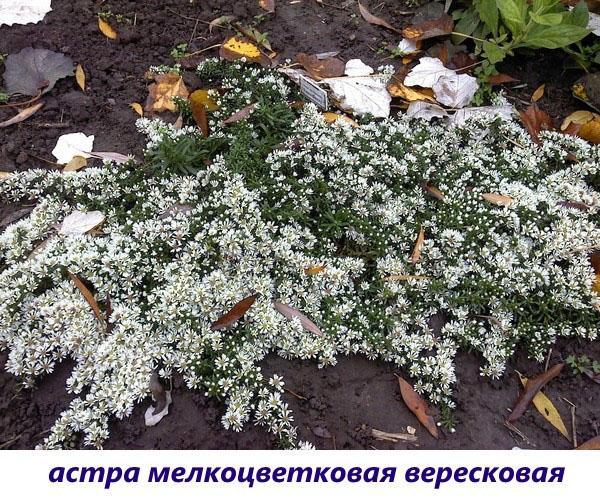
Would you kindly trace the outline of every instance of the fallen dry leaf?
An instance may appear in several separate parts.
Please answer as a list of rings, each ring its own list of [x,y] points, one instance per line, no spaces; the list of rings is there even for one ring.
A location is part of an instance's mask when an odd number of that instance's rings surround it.
[[[206,107],[207,111],[213,112],[218,110],[219,106],[215,100],[210,97],[208,90],[200,89],[195,91],[190,94],[189,99],[192,102],[197,102],[201,103]]]
[[[398,380],[401,394],[403,400],[411,412],[416,416],[419,421],[428,431],[434,438],[438,439],[438,430],[434,418],[428,414],[428,404],[422,399],[420,395],[416,393],[410,384],[400,376],[396,375]]]
[[[207,109],[205,105],[200,100],[196,99],[194,100],[190,99],[190,105],[193,117],[197,125],[200,129],[204,137],[209,137],[209,126],[207,114]]]
[[[335,123],[340,120],[349,124],[353,127],[359,127],[358,123],[346,115],[345,114],[330,112],[324,112],[323,115],[324,121],[329,124]]]
[[[167,404],[166,391],[160,381],[157,373],[154,370],[151,375],[150,380],[149,387],[153,397],[156,404],[153,414],[153,416],[163,411]]]
[[[401,31],[397,29],[383,19],[376,16],[372,14],[362,5],[359,0],[358,4],[361,15],[368,23],[381,26],[401,34]]]
[[[558,375],[564,367],[564,363],[559,363],[551,368],[547,371],[533,378],[528,380],[523,391],[520,395],[511,413],[507,419],[508,423],[513,423],[521,417],[524,413],[537,394],[547,383]]]
[[[213,28],[218,27],[220,27],[229,23],[235,19],[235,16],[224,15],[212,20],[209,24],[209,33],[212,33]]]
[[[259,294],[254,294],[243,299],[237,303],[225,314],[211,324],[211,331],[217,331],[227,329],[234,325],[239,319],[241,319],[254,303]]]
[[[230,61],[238,60],[244,58],[250,61],[256,62],[266,67],[270,67],[272,65],[272,61],[267,56],[262,53],[257,45],[249,41],[238,36],[233,36],[224,41],[220,48],[219,52],[220,58]]]
[[[554,123],[550,116],[544,111],[540,110],[538,106],[534,103],[528,107],[525,111],[518,111],[522,121],[529,133],[535,143],[540,144],[541,142],[539,135],[541,131],[554,129]]]
[[[585,110],[581,111],[577,111],[566,117],[561,126],[561,130],[566,133],[574,126],[573,131],[576,135],[594,144],[600,144],[600,114]]]
[[[545,84],[542,84],[534,91],[531,98],[531,102],[536,102],[540,100],[543,96],[545,92]]]
[[[428,183],[423,183],[421,186],[425,192],[434,198],[440,201],[444,201],[445,200],[445,196],[444,195],[437,187],[433,186]]]
[[[540,390],[535,396],[532,401],[533,404],[540,414],[553,426],[566,438],[571,442],[571,437],[557,409],[550,399]],[[518,372],[517,373],[524,388],[527,386],[528,379]]]
[[[14,124],[19,123],[25,120],[31,116],[36,112],[44,105],[43,100],[31,106],[26,108],[13,117],[7,120],[0,123],[0,128],[4,128]]]
[[[314,266],[306,269],[304,271],[305,275],[312,276],[325,272],[326,268],[325,266],[319,265],[318,266]]]
[[[97,319],[105,326],[105,321],[103,316],[97,303],[92,293],[78,277],[69,271],[67,271],[69,277],[82,294],[85,299],[92,309]]]
[[[505,83],[511,83],[519,81],[519,80],[507,74],[501,73],[498,74],[489,76],[488,78],[488,82],[492,85],[499,85]]]
[[[101,18],[99,16],[98,21],[98,26],[101,32],[108,38],[113,40],[117,39],[118,35],[116,30],[107,22]]]
[[[273,300],[273,307],[281,314],[288,319],[298,318],[303,328],[312,333],[319,336],[323,335],[321,331],[316,324],[295,308],[289,306]]]
[[[113,152],[109,152],[93,151],[87,153],[89,156],[107,161],[111,161],[117,163],[124,163],[130,160],[131,156],[126,155],[119,153]]]
[[[391,433],[372,428],[371,434],[376,440],[393,442],[395,443],[400,441],[409,442],[415,442],[419,439],[412,433]]]
[[[154,83],[149,86],[149,94],[145,104],[145,111],[148,112],[176,111],[177,107],[173,99],[175,97],[180,97],[184,99],[188,99],[189,93],[184,83],[181,75],[174,73],[165,73],[167,74],[154,75]]]
[[[407,27],[402,30],[402,34],[406,39],[418,41],[446,35],[452,33],[454,26],[454,22],[451,16],[445,13],[440,18],[431,20],[427,20],[421,23]]]
[[[332,57],[321,59],[314,55],[310,55],[303,53],[298,53],[295,57],[295,62],[303,66],[313,79],[318,80],[337,77],[344,75],[345,69],[345,63],[336,57]]]
[[[259,0],[259,4],[262,9],[269,13],[274,13],[276,9],[276,7],[275,0]]]
[[[421,259],[421,254],[425,239],[425,228],[421,227],[414,246],[410,259],[411,264],[415,264]]]
[[[66,235],[82,235],[87,233],[100,226],[104,222],[105,218],[104,214],[100,211],[84,212],[77,210],[75,210],[63,220],[59,229],[59,234]]]
[[[144,113],[142,105],[140,103],[134,102],[129,105],[139,116],[143,117]]]
[[[597,436],[585,442],[575,449],[580,450],[600,450],[600,436]]]
[[[500,194],[494,193],[484,193],[480,196],[486,201],[495,205],[509,207],[514,201],[514,199],[508,196]]]
[[[233,124],[248,118],[256,105],[256,103],[253,103],[241,109],[237,112],[230,116],[230,117],[223,121],[223,124]]]
[[[86,76],[83,67],[79,64],[78,64],[75,71],[75,77],[78,84],[82,91],[85,91],[86,81]]]
[[[77,171],[87,166],[87,158],[80,156],[74,156],[65,166],[62,171],[67,172]]]

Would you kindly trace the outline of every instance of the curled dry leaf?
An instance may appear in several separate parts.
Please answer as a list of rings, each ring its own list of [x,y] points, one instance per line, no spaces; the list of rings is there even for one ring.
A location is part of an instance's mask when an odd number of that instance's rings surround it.
[[[175,97],[180,97],[184,99],[188,99],[189,93],[184,83],[181,75],[174,73],[165,73],[167,74],[154,75],[154,83],[149,86],[149,94],[145,104],[145,111],[149,112],[176,111],[177,107],[173,99]]]
[[[516,402],[512,411],[507,420],[509,423],[513,423],[522,416],[536,395],[547,383],[558,375],[564,367],[563,362],[554,366],[547,371],[537,376],[532,379],[528,380],[523,391]]]
[[[0,128],[4,128],[9,126],[15,124],[22,122],[31,116],[40,109],[44,104],[43,100],[37,103],[20,111],[17,115],[7,120],[0,123]]]
[[[100,31],[108,38],[113,40],[117,39],[118,35],[116,30],[106,21],[98,16],[98,26]]]
[[[206,106],[199,100],[190,99],[190,105],[193,117],[197,125],[201,131],[204,137],[209,137],[209,126]]]
[[[600,450],[600,436],[597,436],[585,442],[575,449],[580,450]]]
[[[488,78],[488,82],[492,85],[500,85],[506,83],[513,83],[519,81],[519,80],[507,74],[503,73],[499,73],[499,74],[489,76]]]
[[[344,75],[345,69],[345,63],[336,57],[323,58],[319,58],[315,55],[310,55],[303,53],[298,53],[295,57],[295,62],[303,66],[313,79],[318,80],[329,78],[338,77]]]
[[[539,391],[533,399],[532,403],[541,415],[553,426],[567,439],[571,442],[571,437],[562,419],[560,414],[552,402],[543,392]],[[521,374],[517,372],[524,389],[528,381],[528,379]]]
[[[402,30],[402,34],[406,39],[418,41],[451,34],[454,27],[454,22],[451,16],[445,13],[437,19],[426,20],[421,23],[407,27]]]
[[[118,164],[127,162],[133,157],[125,155],[120,153],[112,152],[91,151],[93,152],[86,153],[91,157],[97,158],[106,161],[110,161],[114,162]]]
[[[414,246],[412,253],[410,257],[410,263],[415,264],[420,260],[423,246],[425,239],[425,228],[421,227]]]
[[[401,34],[401,31],[392,26],[392,25],[383,19],[374,15],[370,13],[368,9],[362,5],[359,0],[358,4],[361,16],[369,23],[375,25],[381,26]]]
[[[438,430],[434,418],[428,414],[428,404],[422,399],[420,395],[416,393],[410,384],[400,376],[396,375],[398,379],[401,395],[405,403],[412,413],[416,416],[419,421],[435,439],[438,439]]]
[[[519,114],[522,121],[529,133],[535,143],[540,144],[541,142],[539,135],[544,130],[554,130],[554,123],[550,116],[544,111],[543,111],[534,103],[528,107],[525,111],[519,111]]]
[[[494,193],[484,193],[480,196],[486,201],[495,205],[507,207],[513,204],[514,199],[508,196],[500,194]]]
[[[594,144],[600,144],[600,114],[595,113],[588,111],[577,111],[566,117],[561,126],[561,130],[566,133],[567,133],[569,129],[574,128],[575,134],[584,139]]]
[[[565,208],[574,209],[582,211],[586,211],[590,210],[590,206],[583,203],[566,200],[564,201],[559,202],[556,204]]]
[[[207,111],[213,112],[218,110],[219,106],[215,100],[210,97],[208,90],[200,89],[191,93],[189,99],[192,102],[200,102],[206,107]]]
[[[259,0],[259,4],[262,9],[269,13],[274,13],[276,9],[276,7],[275,0]]]
[[[56,158],[58,164],[68,164],[74,157],[79,156],[86,158],[90,156],[88,152],[93,149],[95,136],[88,136],[80,132],[74,133],[64,134],[59,137],[55,146],[52,151],[52,155]]]
[[[273,300],[273,307],[281,314],[288,319],[298,318],[303,328],[312,333],[319,336],[323,335],[321,331],[316,324],[299,311],[296,309],[289,306]]]
[[[235,16],[224,15],[212,20],[209,24],[209,33],[212,33],[212,30],[216,27],[221,27],[228,24],[229,23],[235,19]]]
[[[227,329],[234,325],[239,319],[241,319],[254,303],[259,294],[254,294],[243,299],[237,303],[225,314],[211,324],[211,331],[217,331]]]
[[[329,124],[332,124],[338,121],[341,121],[349,124],[353,127],[359,127],[358,123],[346,115],[338,113],[330,112],[324,112],[323,115],[324,121]]]
[[[151,375],[150,380],[149,387],[153,398],[156,403],[155,411],[153,411],[153,415],[162,412],[167,404],[166,391],[160,381],[157,373],[154,370]]]
[[[253,104],[248,105],[232,115],[230,117],[223,121],[223,124],[233,124],[246,119],[250,116],[252,112],[256,105],[256,103],[251,103]]]
[[[78,64],[75,71],[75,76],[77,83],[83,92],[84,90],[85,92],[86,81],[86,77],[85,72],[81,64]]]
[[[88,304],[89,304],[94,314],[99,321],[105,326],[105,320],[101,312],[97,302],[94,297],[92,293],[78,277],[72,273],[68,271],[68,275],[75,285],[79,290]]]

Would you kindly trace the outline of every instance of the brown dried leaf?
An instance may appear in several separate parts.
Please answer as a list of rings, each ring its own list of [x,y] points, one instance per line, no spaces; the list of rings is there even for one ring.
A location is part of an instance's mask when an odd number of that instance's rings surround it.
[[[486,201],[495,205],[509,207],[514,201],[514,199],[508,196],[500,194],[494,193],[484,193],[480,196]]]
[[[92,309],[97,319],[105,326],[105,321],[97,302],[94,297],[92,293],[78,277],[71,272],[67,271],[69,277],[80,291],[85,299],[88,303]]]
[[[370,13],[359,1],[358,4],[361,15],[367,22],[374,25],[378,25],[386,28],[398,33],[401,33],[401,31],[397,29],[383,19],[376,16]]]
[[[433,186],[428,183],[423,183],[422,186],[423,190],[428,194],[434,198],[441,201],[444,201],[445,197],[444,195],[437,187]]]
[[[75,71],[75,77],[78,84],[81,89],[81,90],[85,92],[86,78],[86,76],[83,67],[79,64],[78,64]]]
[[[230,116],[230,117],[223,121],[223,124],[233,124],[248,118],[256,105],[256,102],[243,108],[237,112]]]
[[[209,126],[207,114],[207,108],[200,100],[196,99],[190,99],[190,105],[193,117],[196,123],[202,132],[204,137],[209,137]]]
[[[567,208],[575,209],[583,211],[587,211],[591,208],[590,206],[583,203],[566,200],[556,203],[560,206]]]
[[[446,13],[444,13],[440,18],[432,20],[427,20],[419,24],[407,27],[403,29],[402,33],[405,38],[412,40],[423,40],[446,35],[451,34],[454,28],[454,22],[451,16]]]
[[[416,264],[421,258],[421,254],[425,239],[425,228],[421,227],[413,250],[411,255],[410,260],[412,264]]]
[[[101,32],[108,38],[113,40],[117,39],[118,35],[115,29],[107,22],[101,18],[99,16],[98,21],[98,26]]]
[[[416,416],[419,421],[428,431],[434,438],[438,439],[438,430],[434,418],[428,414],[428,404],[422,399],[420,395],[416,393],[410,384],[400,376],[396,375],[398,379],[400,390],[403,400],[412,413]]]
[[[317,265],[319,266],[314,266],[306,269],[305,268],[304,273],[309,276],[312,276],[325,272],[326,268],[326,267],[322,265]]]
[[[36,112],[44,105],[43,100],[31,106],[26,108],[13,117],[7,120],[0,123],[0,128],[4,128],[14,124],[19,123],[25,120],[31,116]]]
[[[154,83],[149,86],[149,94],[145,104],[145,111],[148,112],[176,111],[177,107],[173,99],[175,97],[180,97],[184,99],[188,99],[189,93],[184,83],[181,75],[174,73],[165,73],[167,74],[154,75]]]
[[[134,102],[129,105],[139,116],[143,117],[144,113],[143,108],[140,103]]]
[[[276,9],[275,0],[259,0],[259,4],[262,9],[269,13],[274,13]]]
[[[538,106],[534,103],[528,107],[525,111],[519,111],[519,114],[522,121],[529,133],[535,143],[540,144],[541,142],[539,135],[541,131],[548,130],[554,130],[554,123],[550,116],[544,111],[540,110]]]
[[[524,413],[536,395],[547,383],[558,375],[564,367],[564,363],[559,363],[551,368],[547,371],[527,381],[524,390],[520,395],[512,411],[507,420],[509,423],[513,423],[519,419]]]
[[[580,450],[600,450],[600,436],[597,436],[585,442],[575,449]]]
[[[74,156],[65,166],[63,169],[63,172],[77,171],[87,166],[87,158],[80,156]]]
[[[345,63],[336,57],[331,57],[323,59],[319,59],[316,55],[309,55],[305,53],[298,53],[295,57],[295,62],[303,66],[313,79],[318,80],[337,77],[344,75],[345,69]]]
[[[224,15],[215,19],[209,23],[209,33],[212,33],[213,28],[218,27],[220,27],[234,20],[235,18],[234,16]]]
[[[254,294],[243,299],[237,303],[224,315],[212,323],[211,328],[212,331],[217,331],[230,328],[232,326],[240,319],[241,319],[254,303],[259,294]]]
[[[545,84],[542,84],[534,91],[531,98],[531,102],[536,102],[540,100],[543,96],[545,92]]]
[[[499,74],[489,76],[488,78],[488,82],[492,85],[498,85],[506,83],[511,83],[519,81],[519,80],[507,74],[503,73],[499,73]]]
[[[323,335],[321,331],[316,324],[295,308],[289,306],[273,300],[273,307],[281,314],[288,319],[298,318],[303,328],[312,333],[319,336]]]
[[[167,404],[167,400],[166,391],[160,381],[157,373],[154,370],[151,375],[150,380],[149,387],[156,404],[155,408],[152,414],[157,415],[163,411]]]

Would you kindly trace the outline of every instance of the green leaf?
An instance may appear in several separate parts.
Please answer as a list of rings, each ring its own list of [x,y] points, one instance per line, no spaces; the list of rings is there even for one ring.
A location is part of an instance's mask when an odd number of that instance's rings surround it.
[[[542,25],[550,26],[554,26],[560,24],[563,20],[563,14],[559,13],[538,14],[532,11],[530,14],[531,19],[536,23]]]
[[[572,25],[583,27],[587,27],[589,22],[589,14],[588,7],[586,2],[582,0],[575,6],[573,10],[568,13],[565,17],[565,22]]]
[[[493,65],[503,60],[506,56],[506,51],[501,47],[496,44],[492,43],[488,41],[484,41],[482,45],[483,45],[483,50],[486,57],[492,65]]]
[[[480,22],[477,12],[473,9],[466,9],[463,14],[456,24],[454,30],[456,33],[460,33],[466,35],[472,35],[478,26]],[[459,44],[463,42],[466,38],[465,36],[453,35],[452,39],[454,44]]]
[[[498,8],[505,24],[509,29],[513,35],[517,35],[521,33],[525,27],[527,15],[527,8],[528,4],[523,0],[499,0],[497,3]]]
[[[531,29],[525,42],[523,45],[532,48],[540,48],[555,49],[565,47],[582,39],[590,33],[590,30],[578,26],[567,24],[561,24],[554,26],[548,26],[536,25]]]
[[[478,13],[481,19],[488,27],[492,32],[497,35],[499,18],[499,13],[497,4],[496,0],[474,0],[474,6]]]

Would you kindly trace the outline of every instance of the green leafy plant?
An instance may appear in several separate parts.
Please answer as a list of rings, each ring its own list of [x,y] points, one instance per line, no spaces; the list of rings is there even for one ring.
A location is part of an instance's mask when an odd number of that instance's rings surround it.
[[[474,40],[477,53],[485,59],[479,72],[481,76],[495,73],[495,65],[514,53],[518,49],[563,49],[582,40],[591,32],[587,29],[589,14],[586,3],[582,0],[571,12],[558,0],[474,0],[471,7],[453,13],[456,23],[454,37],[456,42],[460,42],[467,38]]]
[[[571,355],[566,358],[566,362],[568,366],[572,369],[573,373],[577,375],[592,374],[600,375],[600,361],[593,360],[584,354],[585,355],[577,356]]]
[[[9,100],[9,96],[7,93],[0,90],[0,103],[5,103]]]
[[[186,43],[180,43],[175,47],[171,50],[170,55],[175,62],[178,62],[182,60],[187,54],[188,48],[188,44]]]

